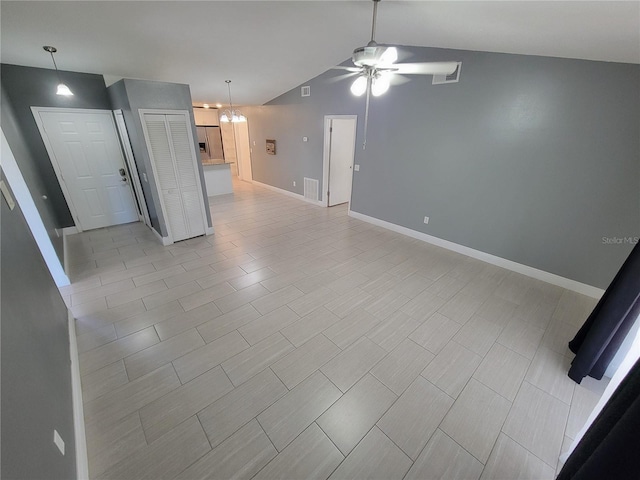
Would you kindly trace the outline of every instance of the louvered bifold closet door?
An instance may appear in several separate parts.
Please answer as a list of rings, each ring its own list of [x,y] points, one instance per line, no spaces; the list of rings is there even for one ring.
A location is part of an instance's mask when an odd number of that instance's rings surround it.
[[[165,115],[144,114],[144,116],[148,138],[148,145],[151,151],[151,157],[158,180],[164,206],[164,216],[174,241],[189,238],[188,224],[183,210],[182,201],[175,168],[174,156],[172,150]]]
[[[175,163],[178,180],[185,219],[191,237],[204,234],[205,228],[202,201],[202,195],[197,171],[196,171],[193,159],[193,147],[187,129],[191,127],[185,121],[185,117],[181,115],[166,115],[175,156]]]

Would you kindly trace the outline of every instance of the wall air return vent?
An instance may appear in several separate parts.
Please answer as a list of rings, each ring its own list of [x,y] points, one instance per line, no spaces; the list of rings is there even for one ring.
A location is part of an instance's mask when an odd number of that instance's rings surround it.
[[[310,86],[302,86],[301,89],[301,96],[304,97],[309,97],[310,95]]]
[[[304,198],[309,201],[316,202],[318,201],[319,181],[315,179],[304,177]]]
[[[457,83],[459,80],[462,62],[457,62],[458,65],[456,69],[452,74],[448,75],[433,75],[432,84],[437,85],[435,84]]]

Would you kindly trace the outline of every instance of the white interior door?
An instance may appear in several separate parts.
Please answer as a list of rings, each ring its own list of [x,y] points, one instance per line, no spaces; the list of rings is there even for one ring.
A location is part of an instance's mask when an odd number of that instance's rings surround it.
[[[111,112],[103,111],[54,109],[33,107],[34,115],[73,217],[82,231],[137,221],[138,214]]]
[[[235,126],[236,132],[237,153],[238,161],[239,176],[241,180],[252,181],[252,172],[250,148],[248,126],[248,122],[240,122],[232,124]]]
[[[351,201],[352,173],[355,149],[356,131],[356,118],[331,118],[329,128],[329,136],[330,140],[329,145],[328,180],[328,206],[333,206]]]

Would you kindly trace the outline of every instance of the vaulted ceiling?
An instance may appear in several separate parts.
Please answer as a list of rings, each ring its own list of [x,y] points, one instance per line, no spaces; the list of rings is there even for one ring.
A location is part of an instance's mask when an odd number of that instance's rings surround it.
[[[227,97],[225,79],[231,79],[235,104],[262,104],[349,58],[353,48],[367,43],[370,36],[372,5],[370,0],[342,1],[241,1],[4,1],[0,3],[1,29],[1,61],[5,63],[51,68],[51,59],[41,46],[54,44],[59,50],[56,59],[60,69],[103,74],[108,84],[122,78],[138,78],[190,84],[194,103],[225,103]],[[379,5],[377,40],[382,43],[552,56],[640,64],[640,1],[615,1],[406,1],[384,0]]]

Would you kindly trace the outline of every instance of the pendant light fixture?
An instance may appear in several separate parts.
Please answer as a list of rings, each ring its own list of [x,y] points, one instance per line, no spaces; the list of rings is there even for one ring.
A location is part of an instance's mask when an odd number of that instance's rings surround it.
[[[43,46],[44,50],[50,53],[59,82],[56,93],[57,95],[68,96],[72,96],[74,95],[67,85],[62,82],[59,71],[53,54],[58,51],[55,47],[51,46]]]
[[[220,121],[225,123],[232,122],[232,123],[245,122],[247,118],[239,111],[233,109],[230,86],[231,80],[225,80],[225,84],[226,82],[228,87],[229,102],[230,108],[223,111],[220,117]]]

